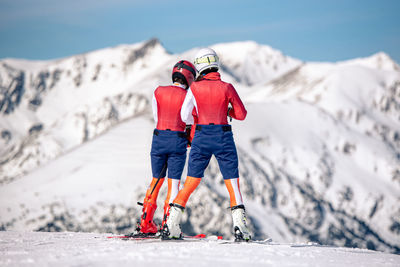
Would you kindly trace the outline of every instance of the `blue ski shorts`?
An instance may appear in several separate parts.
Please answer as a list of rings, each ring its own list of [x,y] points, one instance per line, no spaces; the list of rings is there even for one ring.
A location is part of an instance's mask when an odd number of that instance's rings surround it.
[[[180,179],[183,171],[186,159],[187,141],[185,133],[183,132],[164,130],[159,130],[155,129],[153,133],[153,137],[151,151],[151,157],[152,173],[154,178],[164,178],[166,175],[166,171],[168,168],[168,178],[176,179]],[[165,164],[167,164],[167,168],[163,168]]]
[[[219,165],[219,167],[224,179],[239,178],[238,165],[238,159],[237,152],[233,137],[232,131],[230,125],[197,125],[195,134],[192,142],[188,165],[188,176],[199,178],[204,177],[204,172],[208,165],[212,155],[215,155]]]

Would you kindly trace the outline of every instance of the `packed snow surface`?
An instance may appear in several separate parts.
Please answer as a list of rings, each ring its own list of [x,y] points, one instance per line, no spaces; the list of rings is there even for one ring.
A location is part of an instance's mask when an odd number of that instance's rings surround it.
[[[145,266],[149,267],[158,266],[282,266],[400,266],[400,255],[391,254],[362,249],[357,249],[323,246],[312,244],[280,244],[272,242],[263,244],[255,243],[238,243],[219,241],[170,241],[150,240],[142,241],[110,239],[107,234],[79,233],[17,232],[0,232],[0,266]]]

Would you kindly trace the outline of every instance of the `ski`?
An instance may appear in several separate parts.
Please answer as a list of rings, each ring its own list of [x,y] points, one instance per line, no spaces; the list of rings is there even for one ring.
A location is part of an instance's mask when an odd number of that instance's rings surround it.
[[[151,235],[139,234],[128,234],[126,235],[121,235],[107,236],[107,238],[112,239],[130,240],[135,241],[149,241],[153,240],[159,242],[175,242],[196,241],[215,242],[222,245],[229,244],[238,244],[236,245],[245,244],[257,244],[264,245],[273,244],[271,237],[263,240],[254,240],[244,241],[246,240],[240,241],[222,239],[224,237],[215,235],[208,236],[204,234],[192,235],[185,235],[180,239],[162,239],[160,234]]]
[[[129,233],[131,234],[119,235],[107,236],[107,238],[111,238],[128,239],[156,239],[160,238],[160,234],[158,233],[153,234],[135,233]]]
[[[210,235],[212,236],[207,236],[203,234],[199,235],[191,236],[186,236],[186,235],[179,239],[164,239],[160,238],[160,241],[163,242],[191,242],[189,241],[196,242],[216,242],[223,241],[223,237],[222,236]]]
[[[222,241],[218,243],[221,244],[245,244],[249,243],[254,244],[272,244],[272,239],[270,238],[266,238],[268,239],[260,240],[250,240],[246,241],[244,240],[240,241],[230,240],[220,240]]]
[[[134,234],[129,234],[127,235],[106,236],[111,239],[113,238],[115,239],[132,240],[145,240],[160,239],[161,241],[161,235],[152,235]],[[185,235],[184,234],[183,239],[170,239],[173,240],[178,240],[176,241],[185,240],[194,240],[207,239],[207,236],[204,234],[199,234],[197,235]],[[222,240],[222,236],[212,236],[208,238],[211,238],[215,240]]]

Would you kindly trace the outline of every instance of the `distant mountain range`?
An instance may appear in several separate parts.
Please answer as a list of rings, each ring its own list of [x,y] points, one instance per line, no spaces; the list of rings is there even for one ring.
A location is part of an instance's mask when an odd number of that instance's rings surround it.
[[[400,66],[382,51],[369,57],[334,63],[305,62],[286,56],[273,48],[250,41],[212,45],[220,57],[222,78],[235,85],[248,110],[248,116],[244,122],[233,122],[234,134],[239,153],[241,184],[250,222],[256,238],[270,237],[279,242],[311,241],[326,244],[363,247],[400,253],[400,121]],[[141,209],[134,204],[142,198],[151,176],[149,158],[151,135],[154,124],[151,117],[151,95],[158,84],[169,84],[173,64],[180,59],[192,60],[197,48],[178,54],[169,54],[158,40],[104,49],[63,59],[44,61],[0,59],[0,229],[53,230],[116,232],[132,231]],[[216,161],[212,160],[201,184],[189,202],[183,226],[186,233],[217,233],[232,237],[228,197]],[[160,218],[165,192],[161,192],[157,214]]]

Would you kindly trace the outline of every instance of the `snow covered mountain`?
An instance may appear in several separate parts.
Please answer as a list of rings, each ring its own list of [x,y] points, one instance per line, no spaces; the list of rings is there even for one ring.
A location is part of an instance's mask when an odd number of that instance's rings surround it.
[[[144,111],[154,88],[161,83],[170,83],[170,67],[179,59],[181,55],[169,55],[156,38],[145,42],[132,45],[123,45],[63,59],[42,62],[13,59],[0,60],[0,111],[1,117],[0,126],[1,134],[0,145],[0,184],[7,183],[84,142],[98,135],[117,123]],[[253,74],[239,76],[243,65],[250,66],[249,59],[244,56],[245,52],[231,61],[222,62],[224,70],[233,75],[226,75],[230,82],[245,80],[247,85],[258,82],[262,76],[274,77],[288,71],[300,63],[296,60],[282,56],[280,52],[251,42],[241,43],[252,58],[265,58],[265,68],[261,68]],[[192,58],[196,48],[183,54],[184,58]],[[230,50],[236,50],[239,43],[228,44]],[[281,66],[272,72],[269,65]],[[217,45],[215,49],[223,51]]]
[[[151,73],[157,73],[159,68],[163,67],[169,56],[157,40],[151,40],[144,43],[107,49],[60,60],[43,62],[28,62],[20,60],[7,59],[0,62],[0,69],[1,99],[0,104],[1,120],[0,124],[1,130],[1,183],[7,183],[53,158],[58,156],[103,132],[119,121],[129,118],[143,111],[148,102],[147,91],[140,87],[140,83]],[[147,66],[145,62],[153,62]]]
[[[379,53],[366,58],[334,63],[307,63],[285,56],[280,52],[269,47],[252,42],[238,42],[213,45],[222,60],[222,79],[234,83],[248,110],[248,118],[243,122],[233,122],[235,138],[239,151],[241,184],[252,229],[256,238],[270,237],[279,242],[313,241],[323,244],[364,247],[400,253],[400,77],[400,68],[387,54]],[[153,123],[150,110],[150,97],[157,84],[170,84],[170,69],[176,61],[182,58],[192,60],[197,48],[180,54],[169,54],[156,39],[132,45],[125,45],[58,60],[41,62],[10,59],[0,60],[0,148],[0,217],[1,229],[92,231],[105,232],[126,232],[132,230],[140,214],[140,208],[134,204],[141,200],[151,177],[149,155]],[[228,196],[215,160],[212,160],[201,185],[191,198],[185,214],[183,228],[186,233],[218,233],[228,237],[232,235]],[[162,191],[158,202],[161,208],[166,192]],[[155,215],[161,217],[161,209]]]

